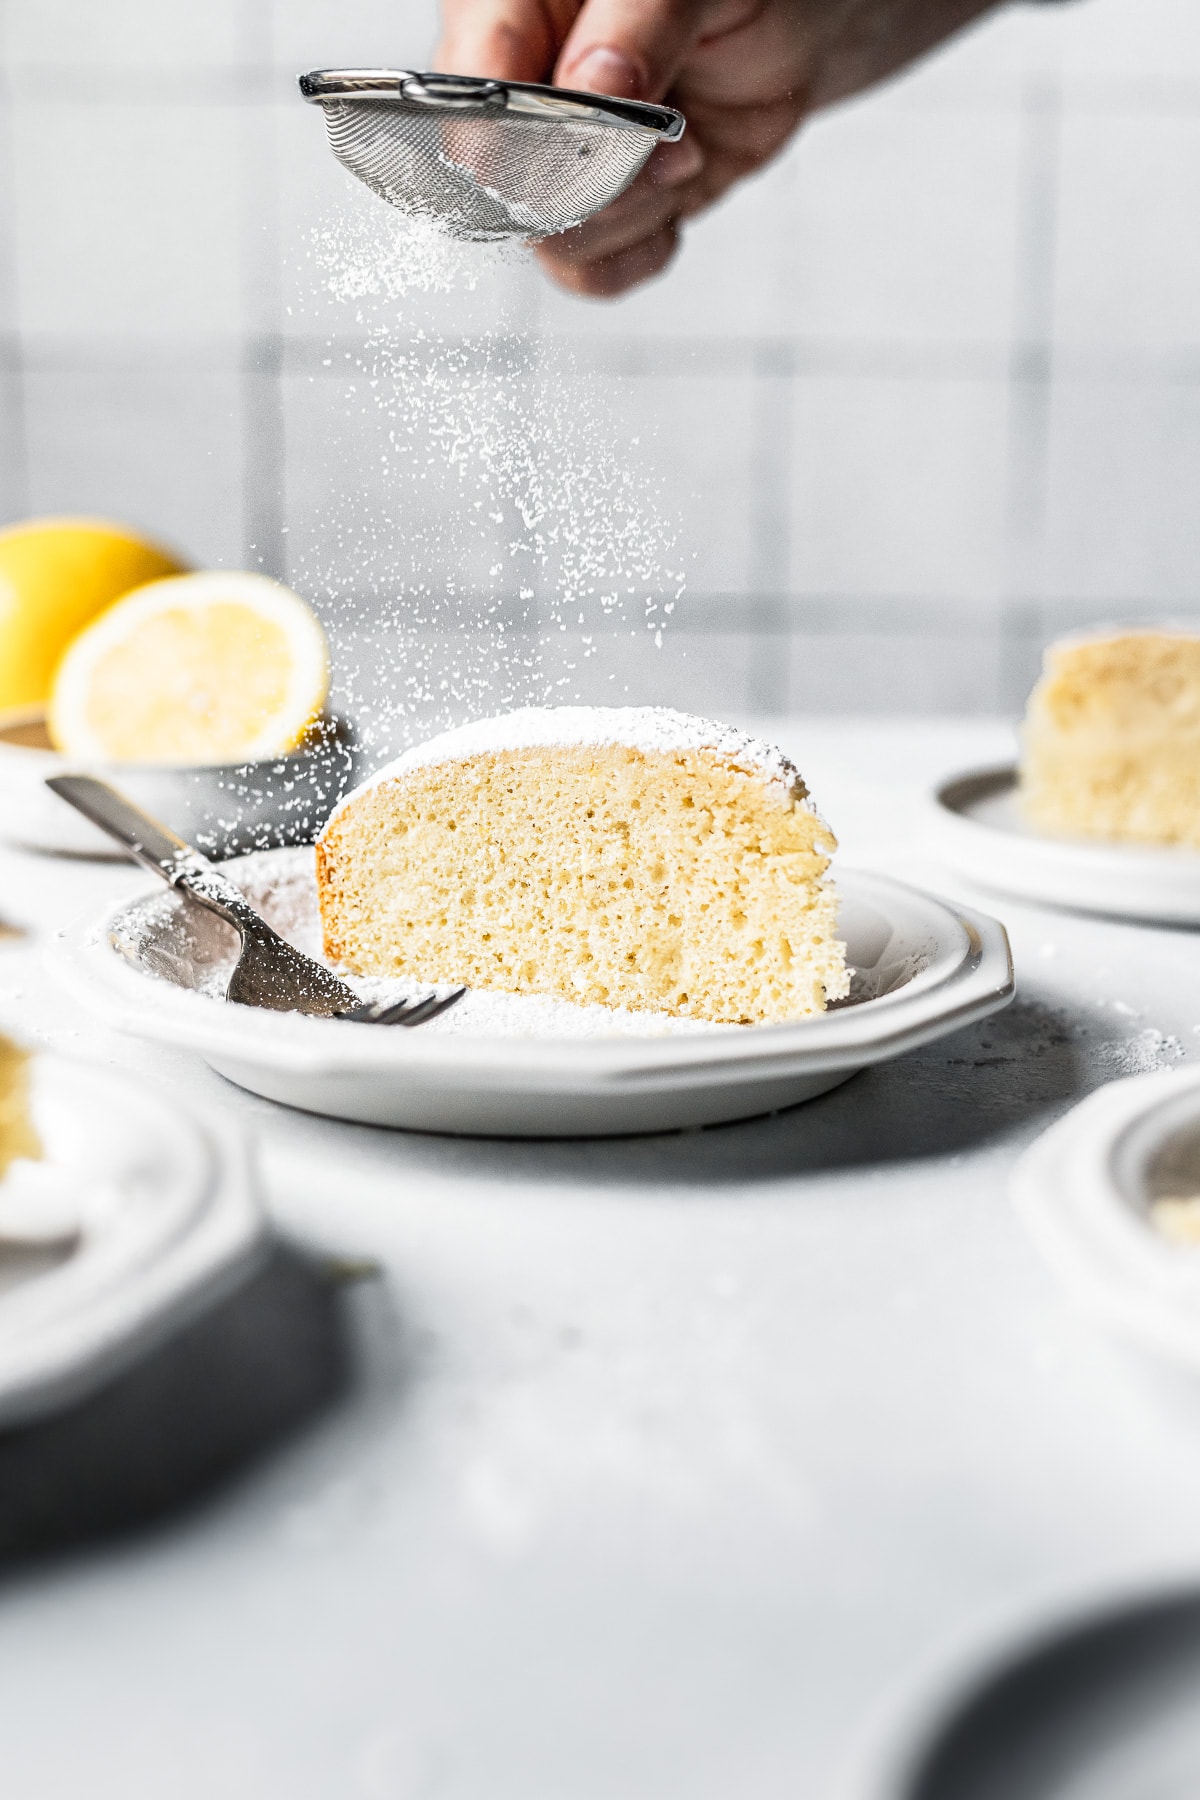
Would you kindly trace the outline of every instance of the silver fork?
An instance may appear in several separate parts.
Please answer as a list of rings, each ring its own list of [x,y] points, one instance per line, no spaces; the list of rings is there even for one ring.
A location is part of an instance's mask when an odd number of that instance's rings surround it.
[[[108,784],[90,776],[70,774],[47,778],[51,789],[171,886],[236,928],[242,941],[225,997],[231,1002],[265,1009],[375,1024],[414,1026],[428,1022],[454,1005],[468,991],[463,986],[444,996],[433,993],[388,1004],[362,1002],[352,989],[320,964],[295,949],[266,922],[234,884],[199,853]]]

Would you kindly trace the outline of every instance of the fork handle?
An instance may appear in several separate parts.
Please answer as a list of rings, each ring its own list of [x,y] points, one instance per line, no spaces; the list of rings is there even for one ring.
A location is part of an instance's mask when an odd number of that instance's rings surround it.
[[[47,778],[47,786],[172,887],[184,889],[209,910],[237,925],[239,913],[250,910],[243,894],[195,849],[104,781],[88,775],[69,774]]]

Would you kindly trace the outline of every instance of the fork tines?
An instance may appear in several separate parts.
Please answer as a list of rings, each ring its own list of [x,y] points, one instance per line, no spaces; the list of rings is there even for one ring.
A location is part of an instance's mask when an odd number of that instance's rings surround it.
[[[419,998],[406,998],[387,1004],[379,1002],[368,1002],[337,1016],[347,1021],[388,1025],[399,1024],[412,1027],[429,1022],[457,1003],[468,991],[464,985],[443,996],[433,992]]]

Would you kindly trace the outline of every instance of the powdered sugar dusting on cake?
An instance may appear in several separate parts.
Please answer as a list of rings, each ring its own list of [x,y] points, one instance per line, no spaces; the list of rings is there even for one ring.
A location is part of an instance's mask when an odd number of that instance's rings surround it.
[[[442,762],[477,755],[530,748],[617,745],[650,753],[669,754],[678,751],[708,751],[722,762],[781,788],[790,799],[805,799],[807,791],[798,769],[780,750],[729,725],[660,707],[617,708],[569,706],[556,708],[527,708],[461,725],[412,748],[374,774],[343,800],[334,817],[360,794],[381,783]]]

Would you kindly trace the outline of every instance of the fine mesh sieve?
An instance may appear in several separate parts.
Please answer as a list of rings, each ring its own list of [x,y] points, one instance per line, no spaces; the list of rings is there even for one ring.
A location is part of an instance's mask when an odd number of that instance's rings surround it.
[[[385,200],[405,211],[434,219],[453,235],[466,239],[541,238],[572,228],[609,204],[634,180],[658,142],[678,140],[684,129],[684,117],[671,108],[534,85],[437,74],[379,70],[323,70],[299,77],[302,96],[323,107],[330,146],[343,165]]]

